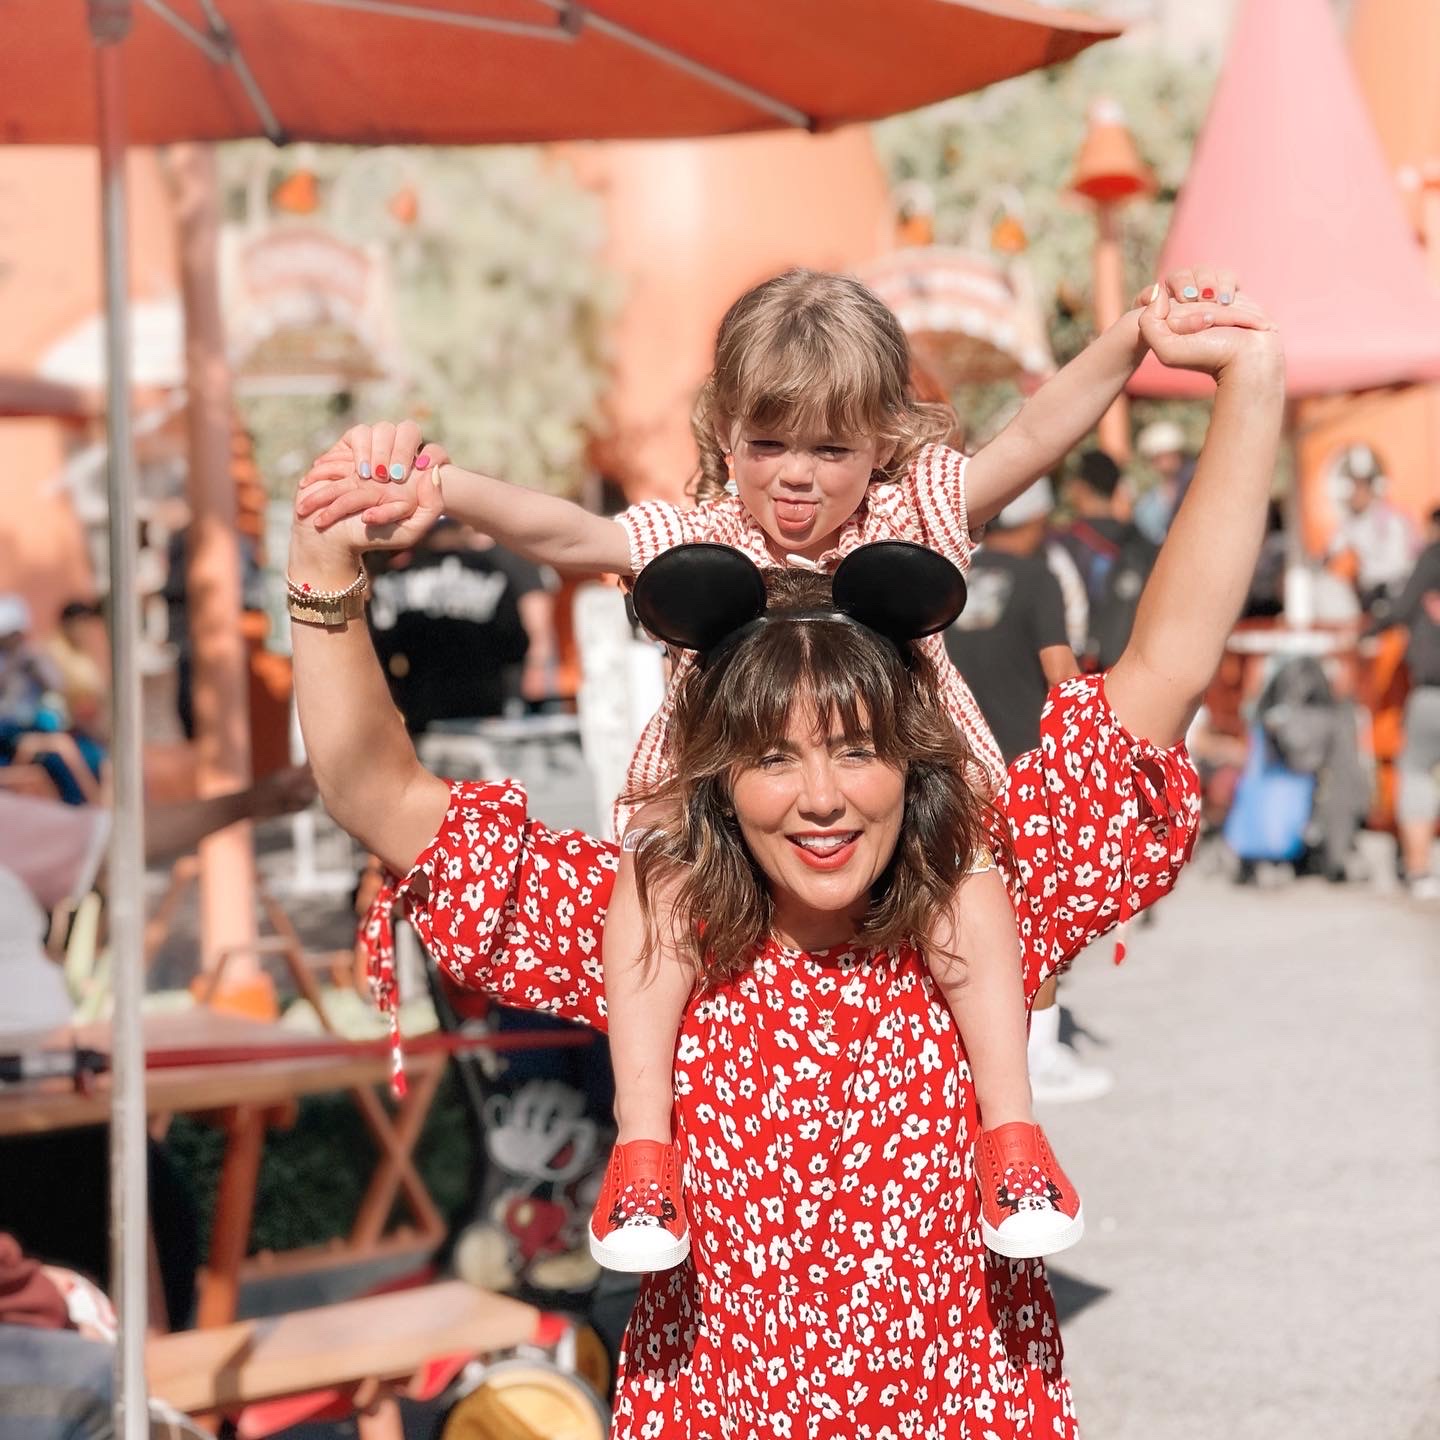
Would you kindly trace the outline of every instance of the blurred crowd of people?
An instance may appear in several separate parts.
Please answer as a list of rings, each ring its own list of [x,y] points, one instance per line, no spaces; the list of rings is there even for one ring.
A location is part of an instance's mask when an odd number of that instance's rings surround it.
[[[1286,611],[1286,585],[1297,557],[1280,502],[1271,504],[1262,551],[1241,618],[1243,669],[1222,680],[1190,731],[1190,748],[1205,781],[1207,817],[1235,851],[1237,879],[1252,882],[1273,864],[1342,881],[1364,874],[1355,857],[1358,833],[1377,807],[1377,771],[1369,712],[1358,702],[1359,674],[1383,633],[1403,628],[1408,689],[1394,791],[1399,872],[1414,899],[1440,899],[1431,853],[1440,800],[1440,509],[1433,511],[1423,534],[1386,498],[1383,465],[1368,447],[1355,447],[1339,466],[1342,517],[1319,577],[1308,577],[1325,595],[1323,623],[1311,629]],[[1016,726],[1016,715],[1035,713],[1047,687],[1074,667],[1087,672],[1112,665],[1129,636],[1141,590],[1195,468],[1179,426],[1163,420],[1141,430],[1131,473],[1100,449],[1076,455],[1058,494],[1047,480],[1036,485],[989,526],[970,577],[971,601],[949,636],[949,646],[1010,758],[1036,743],[1035,725]]]
[[[53,797],[73,806],[96,800],[108,735],[108,686],[105,676],[106,637],[101,607],[82,600],[65,605],[55,635],[43,646],[33,638],[30,608],[21,594],[0,594],[0,778],[7,787]]]

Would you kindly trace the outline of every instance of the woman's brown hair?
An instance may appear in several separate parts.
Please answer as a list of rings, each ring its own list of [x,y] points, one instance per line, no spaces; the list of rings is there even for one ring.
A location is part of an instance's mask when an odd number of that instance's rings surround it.
[[[731,305],[718,330],[712,371],[699,393],[692,417],[692,429],[701,457],[696,499],[713,500],[726,493],[728,440],[736,424],[751,424],[769,432],[875,437],[895,452],[874,480],[897,479],[923,444],[944,441],[956,426],[952,407],[916,397],[908,342],[894,314],[862,283],[849,275],[795,269],[753,287]]]
[[[980,849],[991,841],[989,801],[966,784],[970,748],[939,700],[934,667],[918,648],[906,647],[903,655],[880,635],[850,621],[785,621],[783,612],[829,605],[830,578],[804,570],[766,570],[769,621],[745,637],[714,666],[691,668],[680,687],[670,729],[673,767],[670,777],[643,799],[657,803],[671,818],[645,834],[634,854],[639,896],[646,913],[668,912],[671,929],[665,938],[714,985],[743,974],[770,929],[772,908],[767,878],[745,846],[730,798],[736,772],[759,761],[785,735],[794,705],[812,705],[822,734],[837,724],[848,742],[864,742],[905,776],[904,813],[895,856],[877,883],[856,942],[872,947],[927,940],[933,922]],[[648,920],[647,949],[653,954],[657,936]]]

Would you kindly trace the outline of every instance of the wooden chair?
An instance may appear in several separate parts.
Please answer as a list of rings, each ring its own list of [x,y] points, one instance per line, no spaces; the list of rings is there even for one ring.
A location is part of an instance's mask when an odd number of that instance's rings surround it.
[[[396,1395],[433,1399],[471,1360],[526,1345],[554,1346],[569,1324],[521,1302],[453,1281],[366,1297],[331,1306],[213,1328],[154,1337],[147,1342],[147,1369],[150,1391],[177,1409],[194,1416],[218,1416],[233,1420],[241,1440],[253,1440],[302,1421],[355,1415],[361,1440],[402,1440]]]

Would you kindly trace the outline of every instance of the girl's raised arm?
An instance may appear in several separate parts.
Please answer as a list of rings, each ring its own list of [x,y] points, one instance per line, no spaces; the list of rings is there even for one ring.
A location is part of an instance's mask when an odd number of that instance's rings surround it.
[[[421,767],[400,715],[392,701],[362,617],[333,628],[292,620],[294,672],[299,718],[310,762],[323,802],[336,821],[393,870],[403,874],[437,831],[450,802],[448,785]],[[350,519],[322,533],[299,519],[293,525],[289,561],[290,579],[317,592],[342,592],[356,579],[368,538],[359,519]]]
[[[358,515],[369,525],[406,525],[418,512],[418,486],[427,469],[443,487],[445,511],[531,561],[574,572],[630,573],[629,542],[622,527],[570,500],[458,467],[436,445],[420,450],[420,431],[413,421],[393,425],[356,425],[330,450],[316,460],[302,482],[295,513],[322,531]]]
[[[1215,671],[1253,575],[1260,548],[1281,431],[1285,398],[1283,350],[1276,329],[1216,325],[1197,334],[1175,335],[1165,322],[1170,303],[1163,287],[1141,316],[1141,331],[1162,363],[1212,374],[1218,385],[1209,431],[1193,479],[1144,589],[1129,643],[1105,680],[1109,704],[1127,730],[1162,747],[1181,740]]]

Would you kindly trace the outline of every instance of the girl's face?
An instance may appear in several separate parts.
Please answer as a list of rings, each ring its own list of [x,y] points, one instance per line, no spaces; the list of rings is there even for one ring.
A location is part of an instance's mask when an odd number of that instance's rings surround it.
[[[816,561],[835,544],[841,529],[862,504],[873,472],[889,463],[895,448],[868,437],[768,432],[744,423],[738,426],[731,451],[739,498],[767,535],[774,558],[781,561],[790,554]]]
[[[775,931],[781,940],[811,950],[843,943],[852,937],[869,906],[872,888],[894,856],[904,812],[905,777],[903,771],[881,761],[867,741],[847,741],[837,722],[820,735],[813,706],[800,704],[793,707],[785,737],[756,761],[737,771],[732,788],[732,803],[746,847],[769,881]]]

